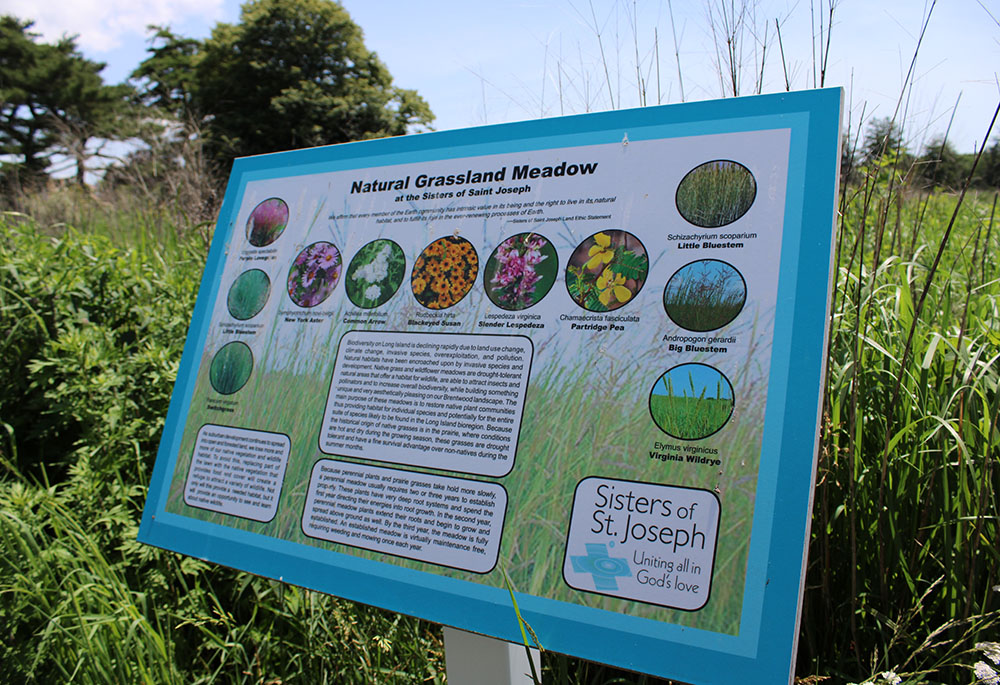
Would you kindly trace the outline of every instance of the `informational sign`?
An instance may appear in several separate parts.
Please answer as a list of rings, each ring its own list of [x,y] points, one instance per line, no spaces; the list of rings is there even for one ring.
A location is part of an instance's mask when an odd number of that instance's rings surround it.
[[[139,536],[143,542],[477,633],[519,642],[521,634],[504,578],[514,587],[520,612],[546,649],[692,683],[771,683],[790,680],[795,648],[816,453],[826,333],[842,93],[834,89],[596,114],[363,142],[242,159],[234,163],[180,367]]]

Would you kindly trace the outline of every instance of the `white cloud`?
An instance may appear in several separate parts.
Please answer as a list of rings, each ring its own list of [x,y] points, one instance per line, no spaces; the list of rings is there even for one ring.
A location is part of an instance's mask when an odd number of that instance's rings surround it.
[[[192,20],[213,24],[223,16],[223,0],[51,0],[47,3],[36,0],[0,0],[0,13],[14,15],[22,19],[35,20],[34,28],[47,43],[67,35],[78,35],[77,46],[85,52],[96,55],[112,51],[130,38],[146,36],[148,25],[175,25]]]

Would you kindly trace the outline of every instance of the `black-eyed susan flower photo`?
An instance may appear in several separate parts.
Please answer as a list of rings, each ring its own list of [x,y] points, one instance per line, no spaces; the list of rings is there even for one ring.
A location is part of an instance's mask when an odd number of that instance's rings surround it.
[[[411,276],[411,286],[414,296],[421,305],[429,309],[442,310],[455,305],[465,297],[474,285],[478,272],[479,258],[473,245],[466,239],[455,236],[447,236],[436,240],[426,247],[415,262]]]

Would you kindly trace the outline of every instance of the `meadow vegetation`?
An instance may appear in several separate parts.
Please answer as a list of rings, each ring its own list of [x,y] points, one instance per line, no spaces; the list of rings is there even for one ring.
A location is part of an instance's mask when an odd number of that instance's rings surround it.
[[[443,645],[437,627],[135,544],[138,518],[207,249],[205,229],[170,216],[170,206],[141,205],[121,187],[64,197],[78,188],[57,188],[21,200],[45,219],[7,211],[0,222],[0,311],[4,364],[0,366],[0,637],[0,682],[277,682],[423,682],[443,679]],[[956,193],[917,185],[907,169],[889,161],[846,171],[840,209],[836,238],[837,285],[832,308],[828,376],[798,670],[800,675],[857,681],[890,669],[911,683],[973,682],[982,646],[996,640],[1000,579],[998,471],[1000,451],[1000,228],[996,224],[997,191]],[[608,682],[625,675],[605,667],[546,654],[546,670],[556,682]]]
[[[156,233],[148,229],[162,221],[150,207],[140,222],[119,209],[130,204],[110,195],[81,196],[71,211],[88,218],[74,227],[65,221],[43,224],[21,213],[5,212],[0,220],[0,324],[4,362],[0,367],[0,651],[0,683],[110,682],[149,683],[241,682],[365,683],[443,681],[443,646],[439,630],[421,622],[142,546],[135,541],[140,514],[207,250],[195,225],[177,225],[175,231]]]

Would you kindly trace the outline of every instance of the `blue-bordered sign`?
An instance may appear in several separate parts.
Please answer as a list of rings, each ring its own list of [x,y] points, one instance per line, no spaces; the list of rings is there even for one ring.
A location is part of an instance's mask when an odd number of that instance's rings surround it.
[[[515,587],[520,612],[546,649],[692,683],[771,683],[789,680],[794,660],[816,452],[825,349],[842,91],[835,89],[630,110],[371,141],[240,159],[233,166],[181,363],[139,535],[143,542],[465,630],[518,642],[521,635],[504,577]]]

